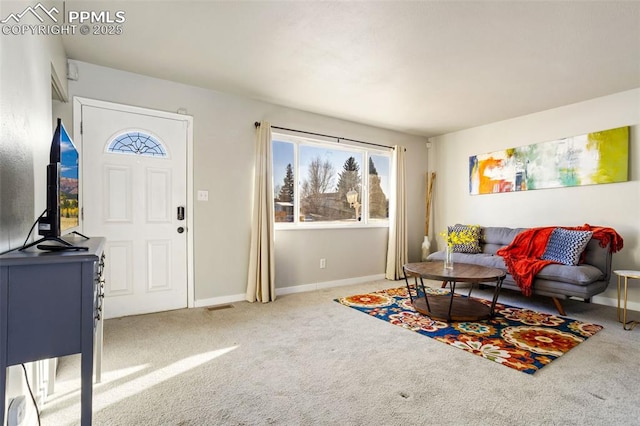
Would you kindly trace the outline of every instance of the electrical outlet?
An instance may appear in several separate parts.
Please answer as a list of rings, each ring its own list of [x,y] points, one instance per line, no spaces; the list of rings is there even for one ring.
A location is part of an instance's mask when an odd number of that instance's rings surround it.
[[[25,416],[26,404],[26,400],[25,396],[21,395],[9,401],[7,416],[7,426],[19,426],[23,423]]]
[[[320,269],[325,269],[326,267],[326,260],[325,258],[321,258],[320,261]]]
[[[209,192],[205,190],[198,190],[197,193],[197,200],[200,201],[208,201],[209,197]]]

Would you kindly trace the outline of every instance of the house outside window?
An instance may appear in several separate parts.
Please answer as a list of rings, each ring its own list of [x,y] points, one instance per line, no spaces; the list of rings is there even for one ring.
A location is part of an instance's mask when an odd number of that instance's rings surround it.
[[[390,178],[390,151],[376,150],[274,133],[272,138],[275,221],[278,228],[353,226],[388,226]]]

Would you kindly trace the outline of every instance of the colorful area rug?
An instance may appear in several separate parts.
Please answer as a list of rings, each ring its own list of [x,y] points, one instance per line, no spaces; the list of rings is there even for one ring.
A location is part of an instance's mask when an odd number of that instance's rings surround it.
[[[602,326],[497,303],[493,319],[474,322],[456,322],[450,323],[434,320],[415,311],[411,304],[406,287],[401,287],[336,299],[335,301],[390,323],[432,338],[525,373],[532,374],[595,334],[603,328]],[[450,294],[448,289],[430,289],[426,290],[430,294]],[[491,301],[476,299],[489,306]]]

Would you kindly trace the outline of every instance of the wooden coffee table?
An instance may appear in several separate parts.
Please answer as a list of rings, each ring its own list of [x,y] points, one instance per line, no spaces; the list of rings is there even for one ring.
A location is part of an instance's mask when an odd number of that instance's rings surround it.
[[[468,321],[475,321],[494,317],[494,310],[506,273],[499,269],[463,263],[455,263],[452,269],[444,269],[444,262],[432,262],[410,263],[404,265],[405,280],[411,301],[416,311],[433,319],[441,320],[449,322]],[[495,282],[495,288],[492,302],[489,306],[469,297],[454,297],[456,282],[479,283]],[[424,284],[423,279],[442,281],[449,284],[450,293],[442,295],[427,294]],[[409,278],[414,278],[413,290],[410,283]],[[419,297],[418,289],[421,289],[424,297]]]

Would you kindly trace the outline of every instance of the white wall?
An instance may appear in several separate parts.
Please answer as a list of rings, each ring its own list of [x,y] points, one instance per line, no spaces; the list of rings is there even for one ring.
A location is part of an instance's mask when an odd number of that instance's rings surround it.
[[[60,39],[46,36],[9,36],[3,35],[0,39],[0,115],[2,119],[0,127],[0,181],[2,192],[0,202],[0,252],[22,244],[34,220],[46,207],[46,170],[52,134],[52,115],[51,82],[54,72],[66,82],[66,60]],[[66,91],[66,84],[61,88]]]
[[[60,38],[41,36],[13,36],[1,35],[0,41],[0,252],[22,245],[34,221],[46,207],[46,170],[52,134],[52,116],[51,79],[54,72],[66,82],[66,60]],[[28,395],[20,366],[8,368],[7,401],[18,395]],[[27,406],[29,420],[36,419],[30,402]],[[6,16],[3,8],[0,16]],[[33,371],[33,367],[27,367],[28,371]],[[67,90],[64,83],[61,90]],[[35,378],[31,376],[32,385]]]
[[[489,226],[528,227],[554,225],[572,226],[586,224],[614,227],[624,239],[624,249],[613,256],[613,269],[640,269],[640,134],[640,88],[629,91],[441,136],[432,139],[434,147],[430,151],[429,168],[437,172],[434,206],[435,229],[440,230],[453,223],[470,223]],[[613,128],[630,125],[629,181],[622,183],[471,196],[468,189],[468,166],[469,156]],[[594,299],[595,303],[616,304],[615,274],[607,291]],[[640,311],[640,286],[635,285],[629,297],[630,307]]]
[[[424,175],[427,163],[426,139],[282,107],[242,97],[152,78],[77,61],[79,80],[69,82],[70,96],[78,96],[173,112],[185,107],[194,118],[194,190],[209,190],[209,202],[195,202],[194,218],[195,270],[195,297],[199,304],[229,301],[244,295],[246,288],[250,234],[255,135],[254,121],[267,120],[274,125],[322,133],[387,145],[401,144],[407,148],[408,168],[410,254],[411,260],[418,260],[423,230],[424,206]],[[279,231],[276,236],[276,286],[280,288],[383,274],[385,265],[387,231],[378,229],[310,231]],[[319,270],[319,257],[327,258],[327,269]]]

